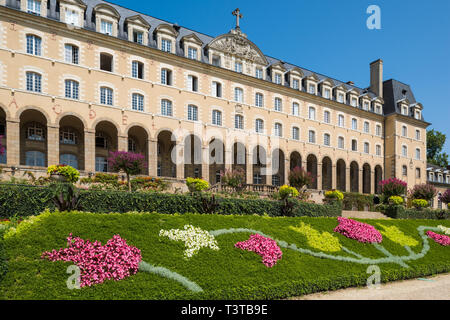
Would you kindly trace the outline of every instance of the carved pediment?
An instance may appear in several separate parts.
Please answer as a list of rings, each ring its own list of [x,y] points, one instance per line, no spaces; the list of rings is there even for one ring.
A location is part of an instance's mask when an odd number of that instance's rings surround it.
[[[267,60],[260,50],[252,42],[247,39],[245,35],[239,32],[235,32],[233,33],[229,33],[218,37],[211,42],[208,47],[215,50],[220,51],[226,54],[231,55],[260,64],[265,65],[269,64]]]

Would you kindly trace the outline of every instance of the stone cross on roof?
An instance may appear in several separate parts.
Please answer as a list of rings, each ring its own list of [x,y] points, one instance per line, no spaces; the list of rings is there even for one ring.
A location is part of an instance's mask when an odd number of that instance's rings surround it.
[[[240,13],[240,9],[239,8],[235,9],[232,13],[232,15],[236,16],[236,29],[240,29],[239,22],[239,20],[243,18],[243,15]]]

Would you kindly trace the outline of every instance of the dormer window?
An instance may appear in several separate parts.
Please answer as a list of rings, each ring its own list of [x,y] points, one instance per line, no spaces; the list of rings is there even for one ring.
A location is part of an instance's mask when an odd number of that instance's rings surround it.
[[[243,64],[240,62],[235,62],[235,72],[242,73],[243,71]]]
[[[28,0],[27,3],[27,12],[32,14],[39,15],[41,14],[41,2],[37,0]]]
[[[197,49],[192,47],[189,47],[188,50],[188,58],[190,59],[197,60],[198,58]]]
[[[364,101],[363,105],[363,109],[367,111],[368,109],[369,111],[369,102],[365,101]]]
[[[140,44],[143,44],[143,32],[137,31],[133,31],[133,42]]]
[[[261,68],[256,68],[255,71],[255,77],[259,79],[263,79],[263,69]]]
[[[221,60],[220,56],[214,55],[212,58],[212,65],[219,67],[221,66]]]
[[[357,105],[357,98],[353,97],[351,100],[351,106],[356,107]]]
[[[402,109],[402,114],[404,115],[408,115],[408,108],[405,106],[403,106]]]
[[[112,35],[112,29],[113,23],[109,21],[103,20],[101,20],[101,27],[100,32],[104,34],[111,35]]]
[[[282,84],[282,78],[281,74],[277,73],[275,73],[274,83],[275,82],[277,84]]]
[[[344,94],[343,93],[339,93],[338,95],[338,99],[337,97],[338,102],[343,103],[344,101]]]
[[[420,111],[416,111],[415,114],[415,118],[419,120],[421,119],[421,116]]]
[[[377,114],[381,114],[381,109],[380,105],[376,105],[376,106],[375,110]]]
[[[313,94],[315,94],[315,85],[313,84],[309,84],[308,91],[308,93]]]
[[[300,87],[300,81],[297,79],[293,79],[292,86],[292,88],[298,90]]]
[[[324,98],[329,99],[330,99],[330,89],[326,88],[325,90],[324,88]]]
[[[172,41],[167,39],[162,39],[161,42],[161,50],[165,52],[170,52],[168,53],[172,52]]]
[[[75,10],[71,9],[66,9],[65,14],[65,21],[68,25],[69,24],[76,26],[79,26],[79,12]]]

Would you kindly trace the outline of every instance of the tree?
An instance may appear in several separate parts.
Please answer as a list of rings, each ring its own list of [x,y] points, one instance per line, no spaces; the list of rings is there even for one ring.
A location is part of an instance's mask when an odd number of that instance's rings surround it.
[[[427,131],[427,162],[437,165],[441,167],[446,167],[449,165],[448,158],[448,154],[441,152],[444,146],[446,141],[446,135],[438,131],[432,130]]]
[[[300,191],[305,185],[309,185],[315,181],[315,177],[309,172],[307,172],[304,168],[300,167],[296,167],[290,171],[288,178],[289,184],[293,187]]]
[[[117,151],[115,152],[110,152],[110,155],[108,159],[108,164],[112,171],[118,172],[122,171],[126,174],[129,191],[131,192],[131,188],[130,175],[135,175],[141,173],[144,168],[148,167],[145,161],[145,157],[141,154],[129,152],[121,151]]]

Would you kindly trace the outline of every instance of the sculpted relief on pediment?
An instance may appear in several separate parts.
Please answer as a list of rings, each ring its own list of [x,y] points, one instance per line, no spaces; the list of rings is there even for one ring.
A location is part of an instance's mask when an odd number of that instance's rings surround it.
[[[215,40],[210,46],[210,48],[223,52],[226,54],[238,56],[239,57],[259,64],[266,65],[267,63],[266,58],[261,56],[261,55],[247,39],[239,35],[231,35]]]

